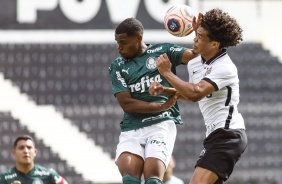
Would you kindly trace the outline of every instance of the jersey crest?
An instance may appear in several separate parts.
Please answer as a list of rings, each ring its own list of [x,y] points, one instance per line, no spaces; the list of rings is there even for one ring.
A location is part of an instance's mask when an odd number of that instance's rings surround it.
[[[211,73],[212,67],[205,67],[206,71],[204,75],[205,76],[209,75]],[[194,73],[194,72],[193,71],[193,73]]]
[[[43,181],[41,179],[37,178],[31,183],[34,184],[43,184]]]
[[[156,69],[157,65],[156,64],[156,60],[158,60],[154,57],[149,57],[146,62],[146,66],[149,70],[153,70]]]

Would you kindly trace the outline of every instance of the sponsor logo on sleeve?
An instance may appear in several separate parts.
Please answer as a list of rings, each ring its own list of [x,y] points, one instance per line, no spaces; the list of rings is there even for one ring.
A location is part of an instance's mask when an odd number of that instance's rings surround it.
[[[122,77],[119,71],[116,71],[116,75],[118,80],[121,82],[124,87],[127,87],[127,85],[124,78]]]

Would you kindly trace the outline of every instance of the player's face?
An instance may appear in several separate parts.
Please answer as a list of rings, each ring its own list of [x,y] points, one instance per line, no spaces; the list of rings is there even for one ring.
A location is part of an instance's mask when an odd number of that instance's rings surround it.
[[[34,159],[36,155],[36,150],[34,146],[34,143],[30,140],[19,140],[16,147],[14,148],[13,152],[13,156],[15,157],[17,164],[24,165],[29,165],[34,163]]]
[[[125,33],[121,34],[117,34],[115,35],[115,39],[118,45],[118,50],[121,56],[125,58],[126,59],[131,59],[137,56],[140,49],[140,37],[138,36],[127,36],[127,34]]]
[[[204,28],[200,26],[197,30],[196,35],[195,39],[194,37],[194,42],[193,51],[196,53],[201,55],[207,60],[213,57],[218,51],[219,50],[218,45],[219,43],[215,41],[210,40],[210,39],[208,36],[208,31],[204,29]]]

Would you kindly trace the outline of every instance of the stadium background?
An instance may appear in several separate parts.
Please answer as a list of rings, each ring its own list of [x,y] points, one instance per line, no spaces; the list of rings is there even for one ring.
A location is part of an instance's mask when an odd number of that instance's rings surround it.
[[[143,22],[145,29],[144,38],[146,43],[171,42],[191,47],[194,34],[184,38],[177,38],[170,35],[165,31],[162,22],[164,12],[174,4],[187,3],[198,12],[204,12],[212,8],[221,8],[237,19],[244,29],[244,42],[239,46],[228,50],[239,70],[241,98],[239,109],[245,118],[249,139],[249,145],[243,157],[239,162],[227,184],[243,183],[254,184],[282,184],[282,155],[282,116],[281,91],[282,87],[281,68],[282,54],[280,45],[282,38],[279,34],[282,30],[282,0],[276,0],[158,0],[24,0],[0,0],[0,172],[14,166],[14,161],[10,153],[14,138],[21,134],[30,134],[35,137],[38,150],[37,163],[55,169],[68,180],[69,184],[121,183],[121,178],[113,160],[119,133],[119,123],[123,114],[111,92],[111,86],[108,74],[108,65],[117,56],[116,45],[114,39],[114,29],[117,23],[128,17],[135,17]],[[175,175],[187,181],[192,174],[195,161],[202,148],[205,128],[197,103],[180,103],[181,113],[185,124],[179,127],[174,153],[177,164]],[[188,80],[186,66],[180,66],[178,72],[181,78]]]

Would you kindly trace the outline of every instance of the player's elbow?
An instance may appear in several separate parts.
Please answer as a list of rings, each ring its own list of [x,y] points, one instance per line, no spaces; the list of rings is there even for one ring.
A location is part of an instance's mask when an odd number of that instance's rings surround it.
[[[120,105],[122,109],[125,113],[133,113],[133,107],[129,104],[131,103],[120,103]]]
[[[192,88],[189,89],[191,90],[185,90],[189,92],[184,95],[183,96],[193,102],[197,102],[201,100],[203,98],[202,91],[197,85],[193,86]]]
[[[132,113],[132,111],[133,113],[132,108],[126,107],[122,107],[123,111],[126,113]]]
[[[197,95],[194,96],[189,98],[192,102],[197,102],[201,100],[203,98]]]

